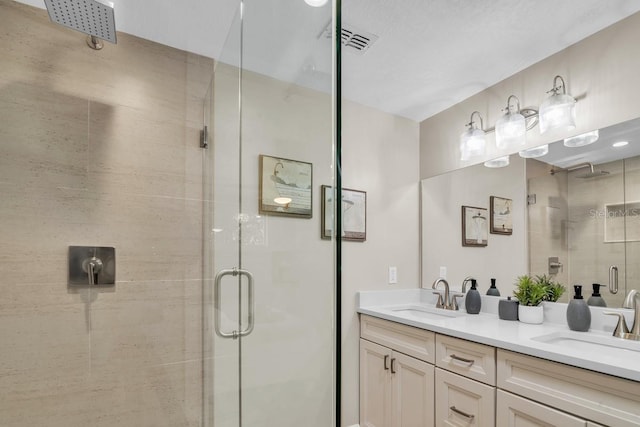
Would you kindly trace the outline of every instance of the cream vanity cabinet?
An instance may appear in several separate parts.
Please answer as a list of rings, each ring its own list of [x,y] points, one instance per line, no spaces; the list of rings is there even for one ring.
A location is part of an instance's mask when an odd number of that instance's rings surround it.
[[[629,427],[640,425],[640,382],[620,378],[500,349],[497,349],[497,385],[498,389],[497,404],[497,426],[530,426],[534,425],[583,426],[594,427],[601,426]]]
[[[640,383],[460,339],[369,316],[361,315],[360,425],[372,427],[476,426],[523,427],[542,426],[623,427],[640,426]]]
[[[432,427],[434,423],[433,415],[434,401],[434,357],[435,333],[367,316],[362,316],[361,323],[360,356],[360,425],[371,427]]]
[[[436,426],[464,426],[495,427],[495,348],[443,335],[436,334],[436,364],[435,387],[436,398],[435,407],[435,420]]]

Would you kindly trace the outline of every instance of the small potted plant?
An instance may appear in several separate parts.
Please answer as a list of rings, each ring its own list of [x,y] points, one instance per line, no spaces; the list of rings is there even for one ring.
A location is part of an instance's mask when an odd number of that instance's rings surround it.
[[[517,277],[517,288],[514,292],[514,295],[519,302],[518,313],[519,320],[526,323],[539,324],[543,322],[544,315],[542,301],[556,302],[561,297],[565,290],[564,286],[554,281],[549,277],[545,275],[539,275],[534,278],[527,275]]]
[[[541,285],[545,288],[545,294],[544,301],[555,302],[562,296],[566,289],[563,285],[559,283],[554,281],[546,275],[536,275],[535,278],[535,282]]]
[[[544,315],[542,303],[547,295],[547,290],[545,286],[540,284],[528,275],[518,276],[516,283],[517,288],[513,293],[519,303],[518,310],[518,318],[521,322],[535,324],[539,324],[543,322]]]

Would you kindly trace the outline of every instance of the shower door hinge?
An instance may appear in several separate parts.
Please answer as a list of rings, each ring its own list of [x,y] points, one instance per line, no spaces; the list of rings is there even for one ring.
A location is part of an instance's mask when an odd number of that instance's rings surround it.
[[[200,133],[200,147],[205,149],[208,148],[208,127],[206,126],[204,126]]]
[[[527,195],[527,204],[530,205],[535,205],[536,203],[536,194],[529,194],[531,195]]]

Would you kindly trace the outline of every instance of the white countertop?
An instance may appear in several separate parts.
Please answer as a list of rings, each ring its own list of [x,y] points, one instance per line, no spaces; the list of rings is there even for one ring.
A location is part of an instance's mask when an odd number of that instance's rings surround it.
[[[477,315],[468,315],[462,306],[456,317],[444,317],[440,319],[426,319],[402,309],[413,307],[434,308],[432,290],[414,289],[398,291],[367,291],[358,293],[358,312],[364,314],[455,337],[603,373],[640,382],[640,341],[623,340],[611,336],[617,317],[601,314],[605,310],[591,306],[592,318],[592,327],[588,333],[570,331],[565,320],[566,304],[553,303],[545,305],[545,322],[537,326],[516,321],[500,320],[497,314],[499,297],[491,297],[483,296],[481,313]],[[549,334],[556,334],[569,340],[576,345],[560,345],[538,341],[539,336],[554,336]],[[585,334],[602,343],[598,352],[581,341]],[[630,327],[633,320],[631,310],[614,310],[624,312]],[[615,345],[619,342],[622,348],[606,345],[611,343]]]

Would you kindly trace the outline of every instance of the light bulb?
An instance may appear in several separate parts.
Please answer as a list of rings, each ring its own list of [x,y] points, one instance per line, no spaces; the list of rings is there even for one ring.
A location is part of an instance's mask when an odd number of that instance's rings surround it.
[[[497,121],[495,128],[496,136],[496,144],[497,148],[502,149],[524,145],[526,142],[526,124],[524,116],[519,113],[507,113]]]
[[[461,135],[460,147],[461,155],[461,160],[465,161],[471,158],[484,155],[486,144],[485,133],[483,130],[470,128]]]
[[[553,94],[540,105],[539,118],[540,133],[543,134],[549,130],[560,129],[572,130],[576,127],[575,122],[575,99],[569,95],[565,94]]]

